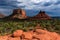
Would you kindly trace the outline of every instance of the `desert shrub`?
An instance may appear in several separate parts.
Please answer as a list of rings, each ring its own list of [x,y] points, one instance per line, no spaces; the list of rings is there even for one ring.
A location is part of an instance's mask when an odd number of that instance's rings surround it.
[[[37,24],[41,24],[40,25],[42,29],[46,29],[50,31],[53,31],[58,32],[56,31],[60,32],[60,20],[56,19],[57,20],[40,20],[28,21],[6,21],[0,20],[0,32],[1,34],[8,33],[14,33],[12,32],[18,29],[21,29],[25,31],[35,29],[35,27]]]

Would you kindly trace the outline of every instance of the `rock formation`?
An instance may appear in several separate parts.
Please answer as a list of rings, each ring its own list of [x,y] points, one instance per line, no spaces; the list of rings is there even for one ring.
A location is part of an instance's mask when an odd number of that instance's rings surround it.
[[[39,14],[35,15],[37,16],[31,17],[27,17],[26,14],[25,10],[21,9],[14,9],[12,14],[4,18],[7,19],[22,19],[33,20],[39,20],[43,19],[44,20],[51,19],[50,16],[49,16],[44,12],[46,11],[40,11]]]
[[[11,19],[17,19],[15,18],[20,19],[26,19],[27,17],[25,11],[22,9],[14,9],[12,14],[4,18]]]
[[[55,32],[50,32],[46,30],[38,29],[37,28],[34,32],[33,30],[29,31],[26,32],[22,30],[17,30],[13,32],[14,33],[10,35],[10,34],[2,36],[0,36],[0,40],[60,40],[60,34],[59,34]]]
[[[6,16],[0,13],[0,18],[4,18]]]
[[[30,20],[42,20],[40,19],[46,20],[51,19],[50,16],[49,16],[44,12],[46,11],[40,11],[39,14],[38,14],[35,16],[30,18]]]

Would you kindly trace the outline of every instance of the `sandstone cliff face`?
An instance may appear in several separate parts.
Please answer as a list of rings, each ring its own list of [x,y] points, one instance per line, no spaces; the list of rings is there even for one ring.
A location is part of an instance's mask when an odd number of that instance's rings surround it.
[[[35,16],[30,18],[30,20],[42,20],[40,19],[44,20],[47,20],[52,18],[46,14],[45,11],[40,11],[39,14],[38,14]]]

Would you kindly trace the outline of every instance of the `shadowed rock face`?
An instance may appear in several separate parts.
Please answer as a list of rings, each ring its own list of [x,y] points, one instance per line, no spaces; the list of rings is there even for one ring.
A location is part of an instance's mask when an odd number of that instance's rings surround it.
[[[39,14],[38,14],[35,16],[29,19],[32,20],[42,20],[40,19],[47,20],[52,18],[46,14],[45,11],[40,11]]]

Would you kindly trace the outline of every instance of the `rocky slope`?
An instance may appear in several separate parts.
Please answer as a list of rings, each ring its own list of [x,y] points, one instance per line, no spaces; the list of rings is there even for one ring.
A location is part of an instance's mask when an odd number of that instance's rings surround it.
[[[13,33],[13,34],[6,35],[4,36],[0,36],[0,40],[60,40],[60,35],[54,32],[50,32],[46,30],[38,29],[34,30],[25,32],[22,30],[17,30],[14,32]]]

